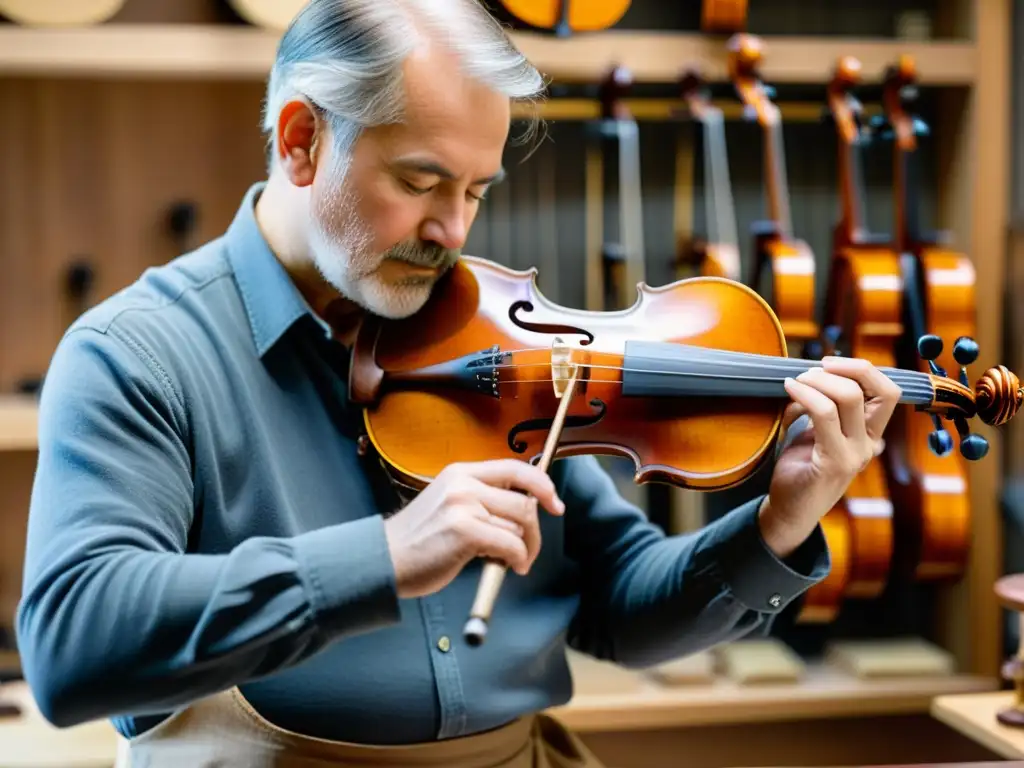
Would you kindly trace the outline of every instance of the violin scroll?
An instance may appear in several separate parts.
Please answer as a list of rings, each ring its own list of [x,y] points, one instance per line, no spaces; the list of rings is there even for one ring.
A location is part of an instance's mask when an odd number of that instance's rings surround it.
[[[1017,376],[1004,366],[1000,365],[988,370],[975,385],[975,393],[978,416],[984,422],[992,426],[1001,426],[1014,417],[1024,403],[1024,391]]]
[[[776,126],[780,120],[780,114],[777,107],[772,101],[774,90],[763,83],[758,69],[763,58],[763,44],[759,37],[747,34],[736,34],[727,42],[728,58],[728,72],[744,108],[745,116],[754,117],[762,127]]]
[[[862,66],[859,60],[851,56],[843,56],[837,62],[832,79],[827,89],[829,106],[828,113],[836,122],[842,139],[849,144],[855,142],[860,131],[860,120],[862,112],[862,106],[851,91],[859,84]]]
[[[732,36],[727,43],[729,73],[731,78],[744,77],[760,79],[757,70],[763,58],[763,44],[760,38],[754,35],[742,33]]]
[[[975,385],[968,403],[961,402],[963,390],[972,391],[966,368],[978,358],[979,348],[975,340],[967,337],[959,337],[954,344],[953,355],[960,368],[956,380],[934,361],[943,351],[943,342],[937,335],[927,334],[918,340],[918,354],[927,362],[936,385],[936,401],[952,406],[946,417],[953,421],[960,437],[960,453],[966,460],[978,461],[988,453],[988,443],[982,436],[971,433],[967,421],[968,414],[972,413],[990,426],[1001,426],[1014,417],[1024,403],[1024,390],[1018,377],[1001,364],[986,371]],[[953,449],[953,440],[942,426],[939,414],[932,410],[931,414],[936,430],[929,435],[929,446],[939,457],[947,454]],[[959,388],[951,382],[959,382]]]

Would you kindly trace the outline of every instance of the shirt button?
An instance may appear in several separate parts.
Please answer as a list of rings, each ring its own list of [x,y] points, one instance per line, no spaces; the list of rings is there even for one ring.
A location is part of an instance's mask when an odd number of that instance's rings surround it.
[[[451,645],[450,640],[448,636],[442,636],[438,641],[437,646],[440,651],[446,653],[450,650]]]
[[[781,605],[782,599],[781,595],[777,593],[773,593],[768,599],[768,604],[774,608],[777,608]]]

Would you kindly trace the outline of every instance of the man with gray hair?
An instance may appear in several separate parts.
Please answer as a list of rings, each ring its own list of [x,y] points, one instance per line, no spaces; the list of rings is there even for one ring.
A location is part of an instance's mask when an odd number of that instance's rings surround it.
[[[690,536],[668,537],[622,498],[592,456],[559,460],[548,474],[523,461],[491,461],[448,467],[420,494],[403,506],[377,463],[364,454],[360,413],[347,399],[348,350],[363,316],[413,316],[456,263],[483,196],[501,178],[513,102],[541,96],[543,80],[476,0],[311,0],[282,38],[266,96],[269,179],[250,188],[225,235],[155,270],[77,319],[55,352],[41,397],[38,465],[31,502],[24,585],[16,622],[25,674],[43,714],[60,727],[109,716],[128,744],[124,763],[158,768],[186,766],[441,765],[514,768],[599,765],[583,744],[542,712],[572,696],[565,647],[632,667],[647,666],[768,629],[773,617],[829,571],[829,556],[818,522],[877,448],[899,393],[876,369],[860,361],[834,360],[786,385],[793,401],[785,421],[806,413],[814,422],[777,457],[770,491]],[[499,559],[516,573],[501,593],[494,636],[480,648],[463,643],[460,632],[478,583],[481,558]]]

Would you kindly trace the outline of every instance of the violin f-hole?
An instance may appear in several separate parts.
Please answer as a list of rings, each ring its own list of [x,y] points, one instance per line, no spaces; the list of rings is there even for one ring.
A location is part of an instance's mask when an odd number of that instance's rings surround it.
[[[509,431],[507,440],[510,448],[516,453],[521,454],[526,451],[528,444],[518,439],[521,433],[533,431],[549,432],[553,424],[553,418],[538,418],[523,421],[517,424]],[[599,398],[592,398],[588,404],[594,410],[594,414],[590,416],[567,416],[564,423],[564,429],[593,426],[602,420],[605,414],[607,407],[605,402]]]
[[[576,334],[584,336],[585,340],[579,341],[582,346],[591,344],[595,338],[593,333],[575,326],[558,324],[535,323],[524,320],[516,315],[520,310],[527,312],[533,311],[534,307],[531,301],[525,300],[520,300],[513,303],[509,309],[509,318],[516,325],[526,330],[547,334]]]

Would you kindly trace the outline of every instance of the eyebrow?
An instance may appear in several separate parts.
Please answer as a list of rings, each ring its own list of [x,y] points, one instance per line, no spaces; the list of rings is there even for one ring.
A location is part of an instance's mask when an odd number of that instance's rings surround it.
[[[447,180],[454,180],[456,175],[440,164],[436,162],[411,158],[397,160],[394,164],[409,169],[423,173],[433,174]],[[502,167],[493,175],[474,180],[473,185],[479,185],[499,183],[505,179],[506,175],[505,169]]]

